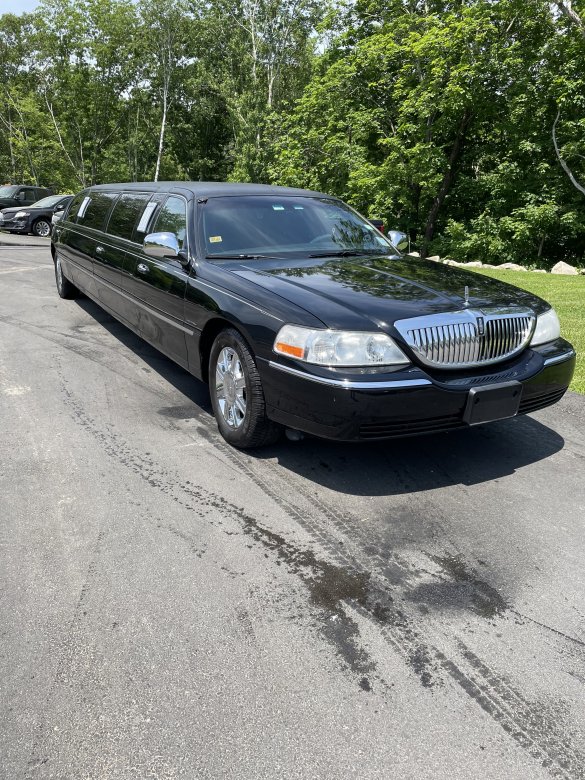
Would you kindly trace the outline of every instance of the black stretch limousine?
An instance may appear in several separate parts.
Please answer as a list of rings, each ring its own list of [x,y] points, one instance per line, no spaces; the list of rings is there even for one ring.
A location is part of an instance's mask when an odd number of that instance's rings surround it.
[[[214,183],[167,182],[100,185],[77,194],[54,231],[52,246],[58,292],[65,299],[81,291],[193,375],[209,383],[212,404],[221,435],[237,448],[256,447],[275,440],[282,427],[337,440],[369,440],[455,429],[530,412],[559,401],[571,381],[575,363],[574,348],[561,338],[557,315],[545,301],[506,284],[458,269],[403,255],[366,220],[337,198],[309,191],[261,185]]]

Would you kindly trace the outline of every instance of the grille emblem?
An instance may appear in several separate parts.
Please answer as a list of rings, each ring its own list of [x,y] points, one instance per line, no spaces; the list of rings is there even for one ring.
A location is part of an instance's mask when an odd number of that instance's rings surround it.
[[[479,316],[476,319],[476,321],[477,331],[479,336],[483,336],[485,332],[485,328],[484,321],[483,317]]]

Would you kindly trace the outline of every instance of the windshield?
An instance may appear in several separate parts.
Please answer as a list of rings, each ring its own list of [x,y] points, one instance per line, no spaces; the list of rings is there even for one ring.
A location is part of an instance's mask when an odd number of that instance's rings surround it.
[[[65,197],[62,195],[58,195],[56,196],[52,196],[46,197],[32,204],[31,208],[49,208],[61,201]]]
[[[395,249],[371,224],[342,202],[322,197],[283,196],[275,195],[221,197],[208,199],[202,208],[202,229],[207,258],[218,259],[223,257],[278,256],[291,253],[300,253],[311,256],[328,256],[356,254],[383,254],[394,253]]]
[[[9,185],[0,187],[0,198],[6,198],[11,197],[15,194],[18,189],[18,187],[14,185]]]

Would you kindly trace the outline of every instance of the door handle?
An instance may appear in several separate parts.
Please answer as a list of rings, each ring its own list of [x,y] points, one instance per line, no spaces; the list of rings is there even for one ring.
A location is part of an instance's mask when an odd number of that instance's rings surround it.
[[[105,251],[103,246],[99,245],[97,246],[96,247],[96,253],[99,254],[103,253]]]
[[[137,271],[140,273],[144,274],[149,272],[149,267],[145,264],[140,262],[137,266]]]

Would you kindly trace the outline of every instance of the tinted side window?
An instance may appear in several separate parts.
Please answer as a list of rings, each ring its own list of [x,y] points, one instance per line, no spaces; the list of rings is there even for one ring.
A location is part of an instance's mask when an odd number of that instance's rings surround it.
[[[74,220],[77,215],[79,209],[86,195],[86,192],[81,192],[74,196],[74,197],[70,204],[69,208],[64,215],[64,219]]]
[[[144,209],[137,224],[134,232],[133,241],[137,243],[142,243],[147,233],[152,231],[148,228],[153,220],[153,216],[164,200],[166,196],[160,193],[155,193]]]
[[[105,218],[110,209],[112,203],[116,197],[116,193],[94,192],[89,192],[90,201],[82,216],[79,216],[77,222],[87,227],[98,229],[102,229],[104,224]]]
[[[146,204],[150,198],[150,194],[125,194],[120,197],[113,210],[108,223],[107,232],[116,236],[131,240],[134,227],[143,211]]]
[[[154,232],[169,232],[173,233],[177,236],[181,248],[183,248],[186,231],[186,203],[184,199],[174,196],[169,196],[165,203],[158,214],[154,228]]]

